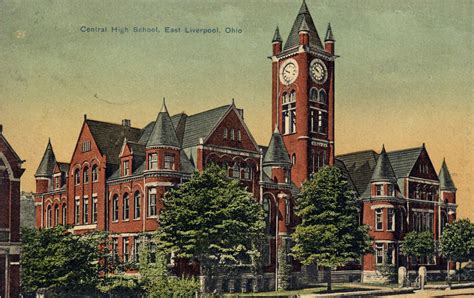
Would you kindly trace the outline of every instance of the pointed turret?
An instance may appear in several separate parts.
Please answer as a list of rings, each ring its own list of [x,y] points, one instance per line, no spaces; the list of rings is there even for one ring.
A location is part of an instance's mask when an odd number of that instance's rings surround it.
[[[299,44],[302,45],[308,45],[310,41],[309,40],[309,32],[310,30],[308,25],[305,19],[304,18],[299,29]]]
[[[44,153],[41,161],[35,174],[35,177],[47,177],[49,178],[53,173],[54,168],[56,164],[56,160],[55,156],[50,140],[48,140],[48,143],[46,149]]]
[[[263,166],[278,165],[290,165],[291,163],[289,155],[280,133],[277,127],[276,127],[273,133],[267,150],[263,160]]]
[[[325,38],[325,42],[324,47],[325,45],[325,51],[333,55],[334,55],[335,51],[335,41],[330,23],[328,23],[328,25]]]
[[[371,178],[371,182],[389,182],[396,183],[397,179],[384,147],[384,145],[379,156]]]
[[[282,39],[279,31],[279,27],[277,25],[272,41],[272,52],[274,56],[279,54],[281,52],[282,46]]]
[[[451,176],[444,158],[443,161],[438,177],[439,177],[440,185],[440,190],[445,191],[449,191],[454,192],[457,190]]]
[[[164,99],[163,101],[163,105],[161,110],[158,114],[154,127],[150,136],[146,144],[146,148],[161,147],[175,147],[179,148],[180,146],[176,133],[175,129],[173,125],[170,117]]]
[[[272,42],[279,42],[281,43],[283,41],[279,31],[279,27],[277,26],[275,30],[274,36],[273,37]]]
[[[329,41],[333,41],[333,42],[335,41],[332,30],[331,25],[329,22],[328,25],[325,38],[325,42]]]
[[[300,43],[300,29],[308,30],[309,40],[309,45],[316,48],[324,49],[323,45],[321,41],[313,20],[307,6],[305,1],[303,0],[301,7],[295,20],[287,40],[284,47],[285,50],[298,46]],[[305,26],[308,28],[305,29]],[[305,25],[303,23],[307,23]]]

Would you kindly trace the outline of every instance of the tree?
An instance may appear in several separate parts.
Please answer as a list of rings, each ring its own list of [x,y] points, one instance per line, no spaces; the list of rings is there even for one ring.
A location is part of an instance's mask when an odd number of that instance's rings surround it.
[[[296,214],[301,220],[292,237],[295,244],[292,250],[293,255],[305,265],[316,263],[320,266],[326,267],[329,271],[328,291],[332,289],[330,270],[336,266],[341,266],[359,258],[364,254],[371,251],[371,243],[367,225],[359,225],[359,203],[347,180],[343,175],[340,169],[335,167],[324,167],[303,184],[302,192],[297,196],[297,209]]]
[[[405,256],[410,257],[414,257],[418,259],[421,257],[427,257],[432,258],[435,252],[435,243],[433,239],[433,235],[431,231],[416,232],[418,231],[413,231],[408,233],[404,237],[403,242],[401,246],[401,253]]]
[[[22,250],[21,255],[22,281],[22,285],[25,291],[30,292],[35,292],[41,288],[45,288],[55,291],[63,291],[78,292],[86,289],[90,290],[95,288],[99,281],[99,274],[102,269],[102,265],[99,261],[106,252],[104,251],[105,247],[101,244],[106,240],[106,235],[101,233],[92,233],[85,236],[70,234],[62,225],[54,228],[37,230],[26,228],[22,230]]]
[[[159,248],[168,252],[174,252],[175,257],[193,259],[199,261],[201,275],[211,275],[214,271],[227,265],[246,264],[255,264],[255,258],[259,257],[258,243],[263,241],[265,224],[263,210],[255,199],[239,185],[239,181],[227,178],[224,171],[217,166],[211,165],[201,173],[195,172],[190,180],[182,184],[165,195],[163,202],[164,208],[160,216],[160,228],[158,232]]]
[[[449,275],[449,262],[453,261],[458,262],[468,261],[469,259],[474,257],[474,224],[468,219],[462,219],[453,222],[445,227],[441,236],[440,243],[440,249],[441,253],[448,261],[448,277]]]

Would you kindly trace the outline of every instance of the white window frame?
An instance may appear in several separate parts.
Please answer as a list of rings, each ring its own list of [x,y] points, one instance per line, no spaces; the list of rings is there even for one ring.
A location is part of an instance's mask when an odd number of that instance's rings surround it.
[[[74,217],[74,221],[76,225],[80,224],[80,199],[76,197],[75,202]]]
[[[114,222],[118,222],[119,220],[119,197],[118,195],[114,195],[112,198],[112,221]]]
[[[383,231],[383,208],[377,208],[374,210],[375,218],[375,230],[378,231]],[[380,223],[381,227],[379,228],[378,224]]]
[[[122,237],[122,258],[124,263],[129,262],[130,258],[130,252],[129,237]]]
[[[98,200],[97,196],[93,196],[92,199],[92,223],[97,223],[98,217],[98,213],[97,208],[98,204]]]
[[[129,193],[125,193],[122,198],[122,220],[124,221],[128,221],[130,216],[130,198]]]
[[[98,180],[99,175],[98,172],[98,167],[97,165],[93,165],[92,168],[92,180],[93,182],[97,182]]]
[[[375,196],[383,196],[384,193],[383,188],[383,184],[375,184]]]
[[[385,262],[385,251],[384,244],[382,243],[375,243],[375,261],[376,265],[383,265]],[[381,258],[381,260],[379,263],[379,258]]]
[[[83,200],[83,223],[86,224],[89,222],[88,218],[89,214],[89,201],[87,197],[84,197]]]
[[[148,188],[147,205],[147,217],[156,217],[157,215],[157,189],[154,187],[150,187],[152,188]],[[152,199],[153,197],[153,201]]]
[[[395,209],[393,208],[387,208],[387,231],[395,231],[395,222],[396,218],[395,213]]]
[[[164,159],[164,169],[173,170],[175,170],[175,155],[173,154],[165,154]]]
[[[152,153],[148,154],[148,169],[150,170],[154,170],[158,169],[158,154],[156,153]]]
[[[137,190],[134,194],[134,219],[140,219],[141,215],[141,193],[138,191]],[[137,195],[138,193],[138,197]]]
[[[129,160],[124,160],[123,163],[123,176],[129,176],[130,174],[130,165]]]

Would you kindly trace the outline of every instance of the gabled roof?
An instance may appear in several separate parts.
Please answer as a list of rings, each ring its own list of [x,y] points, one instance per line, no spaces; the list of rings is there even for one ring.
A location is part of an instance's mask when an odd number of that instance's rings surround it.
[[[56,164],[56,160],[55,156],[50,140],[48,140],[48,143],[40,163],[35,174],[35,177],[48,177],[52,175]]]
[[[107,156],[107,162],[113,164],[119,164],[120,160],[119,155],[125,138],[131,141],[138,141],[140,137],[141,133],[140,129],[118,124],[117,124],[87,119],[85,120],[98,147],[101,154]]]
[[[163,106],[160,112],[159,112],[152,131],[148,139],[146,144],[146,148],[158,147],[163,146],[171,147],[175,147],[179,148],[180,144],[177,137],[176,132],[170,117],[164,101],[163,102]]]
[[[213,129],[220,120],[226,113],[230,109],[231,105],[223,106],[185,117],[183,120],[183,114],[178,114],[171,117],[171,119],[175,127],[177,128],[180,121],[184,121],[184,133],[182,133],[182,148],[186,148],[195,146],[199,144],[199,140],[200,138],[204,139],[211,133]]]
[[[337,156],[336,160],[342,161],[345,166],[359,195],[362,195],[370,182],[376,163],[377,157],[378,157],[376,152],[372,150],[368,150],[364,151],[356,152]]]
[[[397,178],[408,177],[410,173],[419,157],[424,147],[418,147],[416,148],[412,148],[394,151],[388,152],[387,154],[393,169],[395,173]]]
[[[291,161],[288,152],[284,143],[281,134],[276,126],[275,129],[270,140],[269,145],[265,153],[263,161],[263,166],[270,165],[290,165]]]
[[[383,147],[381,152],[379,156],[371,178],[371,182],[376,182],[389,181],[395,183],[397,182],[397,178],[393,170],[389,159],[385,150],[385,147]]]
[[[439,177],[440,185],[440,190],[444,190],[456,192],[456,188],[451,176],[445,160],[443,158],[443,162],[438,176]]]
[[[305,1],[303,0],[301,7],[297,16],[294,22],[291,30],[284,47],[284,50],[286,50],[299,45],[299,32],[304,20],[307,24],[309,33],[309,38],[310,46],[321,49],[323,49],[323,46],[316,28]]]

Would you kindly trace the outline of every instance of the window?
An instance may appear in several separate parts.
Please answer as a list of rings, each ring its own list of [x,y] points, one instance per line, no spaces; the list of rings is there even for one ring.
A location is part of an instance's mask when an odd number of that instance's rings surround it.
[[[290,199],[287,198],[285,201],[285,223],[286,225],[290,225],[291,223],[291,204]]]
[[[128,237],[124,237],[123,236],[122,241],[123,262],[128,262],[129,260],[129,239]]]
[[[379,265],[383,264],[384,262],[383,248],[383,244],[381,243],[377,243],[375,244],[376,258],[376,264]]]
[[[224,128],[223,134],[223,138],[226,139],[228,138],[228,129],[226,128]]]
[[[232,177],[235,178],[240,178],[240,167],[238,163],[236,162],[235,162],[233,167],[232,170]]]
[[[377,231],[382,230],[383,230],[383,210],[382,208],[379,208],[375,209],[375,215],[376,227],[375,227]]]
[[[327,95],[324,89],[321,89],[319,92],[319,102],[325,104],[327,103]]]
[[[112,254],[112,263],[115,263],[118,259],[118,238],[112,238],[112,246],[111,250]]]
[[[292,165],[295,165],[296,163],[296,156],[293,152],[292,159]]]
[[[268,234],[272,233],[271,232],[270,230],[271,226],[271,214],[270,205],[270,201],[268,198],[264,198],[263,201],[263,208],[265,217],[266,229]]]
[[[230,138],[231,140],[235,140],[235,132],[233,128],[230,130]]]
[[[54,178],[55,180],[55,189],[60,189],[61,185],[61,178],[62,177],[58,176]]]
[[[375,186],[376,190],[375,193],[376,191],[376,196],[382,196],[383,194],[383,185],[379,184],[378,184],[376,185]]]
[[[395,229],[395,213],[393,208],[388,208],[387,211],[387,230],[390,231],[394,231]]]
[[[95,164],[92,168],[92,178],[93,182],[97,182],[98,180],[98,166],[96,165]]]
[[[118,221],[119,213],[118,195],[114,195],[113,199],[112,200],[112,217],[113,221]]]
[[[67,208],[65,202],[62,206],[62,224],[65,225],[67,224]]]
[[[250,166],[244,166],[242,171],[243,175],[243,177],[242,178],[246,180],[250,180],[251,178],[251,171]]]
[[[89,180],[88,167],[85,167],[83,171],[83,183],[85,184],[89,182]]]
[[[388,184],[388,194],[389,196],[393,196],[395,195],[394,186],[393,184]]]
[[[80,173],[79,169],[76,169],[74,173],[74,177],[75,185],[79,185],[80,183]]]
[[[128,220],[129,218],[129,197],[128,193],[125,193],[123,197],[123,207],[122,212],[123,210],[122,219],[124,220]]]
[[[148,155],[148,169],[150,170],[159,168],[158,167],[158,157],[157,153],[152,153]]]
[[[46,217],[46,227],[52,227],[52,213],[51,206],[50,204],[47,208]]]
[[[175,158],[174,154],[166,154],[164,158],[164,167],[165,169],[174,170],[174,166]]]
[[[81,200],[77,199],[75,201],[75,224],[80,224],[80,201]]]
[[[318,92],[316,88],[311,88],[310,93],[310,101],[314,101],[314,102],[318,101]]]
[[[89,141],[84,141],[82,144],[82,152],[87,152],[91,150],[91,142]]]
[[[93,223],[97,223],[97,205],[98,201],[97,197],[93,197],[92,204],[92,221]]]
[[[242,141],[242,137],[241,132],[239,129],[237,132],[237,139],[240,143]]]
[[[297,132],[296,131],[296,94],[293,90],[288,98],[288,93],[283,93],[282,110],[283,134],[288,134]]]
[[[140,240],[139,236],[135,236],[134,238],[133,253],[132,251],[133,256],[133,260],[138,263],[140,260],[139,261],[140,244]]]
[[[136,219],[140,218],[141,211],[140,209],[141,205],[140,203],[141,199],[140,192],[138,191],[136,191],[134,195],[134,219]]]
[[[123,175],[126,176],[130,175],[129,161],[127,160],[123,162]]]
[[[394,265],[395,263],[396,251],[395,244],[393,243],[388,243],[387,248],[387,253],[386,257],[385,264]]]
[[[54,224],[55,226],[59,225],[59,217],[60,219],[59,211],[59,207],[60,206],[56,205],[54,207]]]
[[[86,224],[88,223],[89,207],[89,202],[88,198],[84,198],[83,201],[83,223]]]
[[[148,192],[148,216],[156,216],[157,214],[156,206],[157,204],[157,195],[156,188],[150,188]]]

